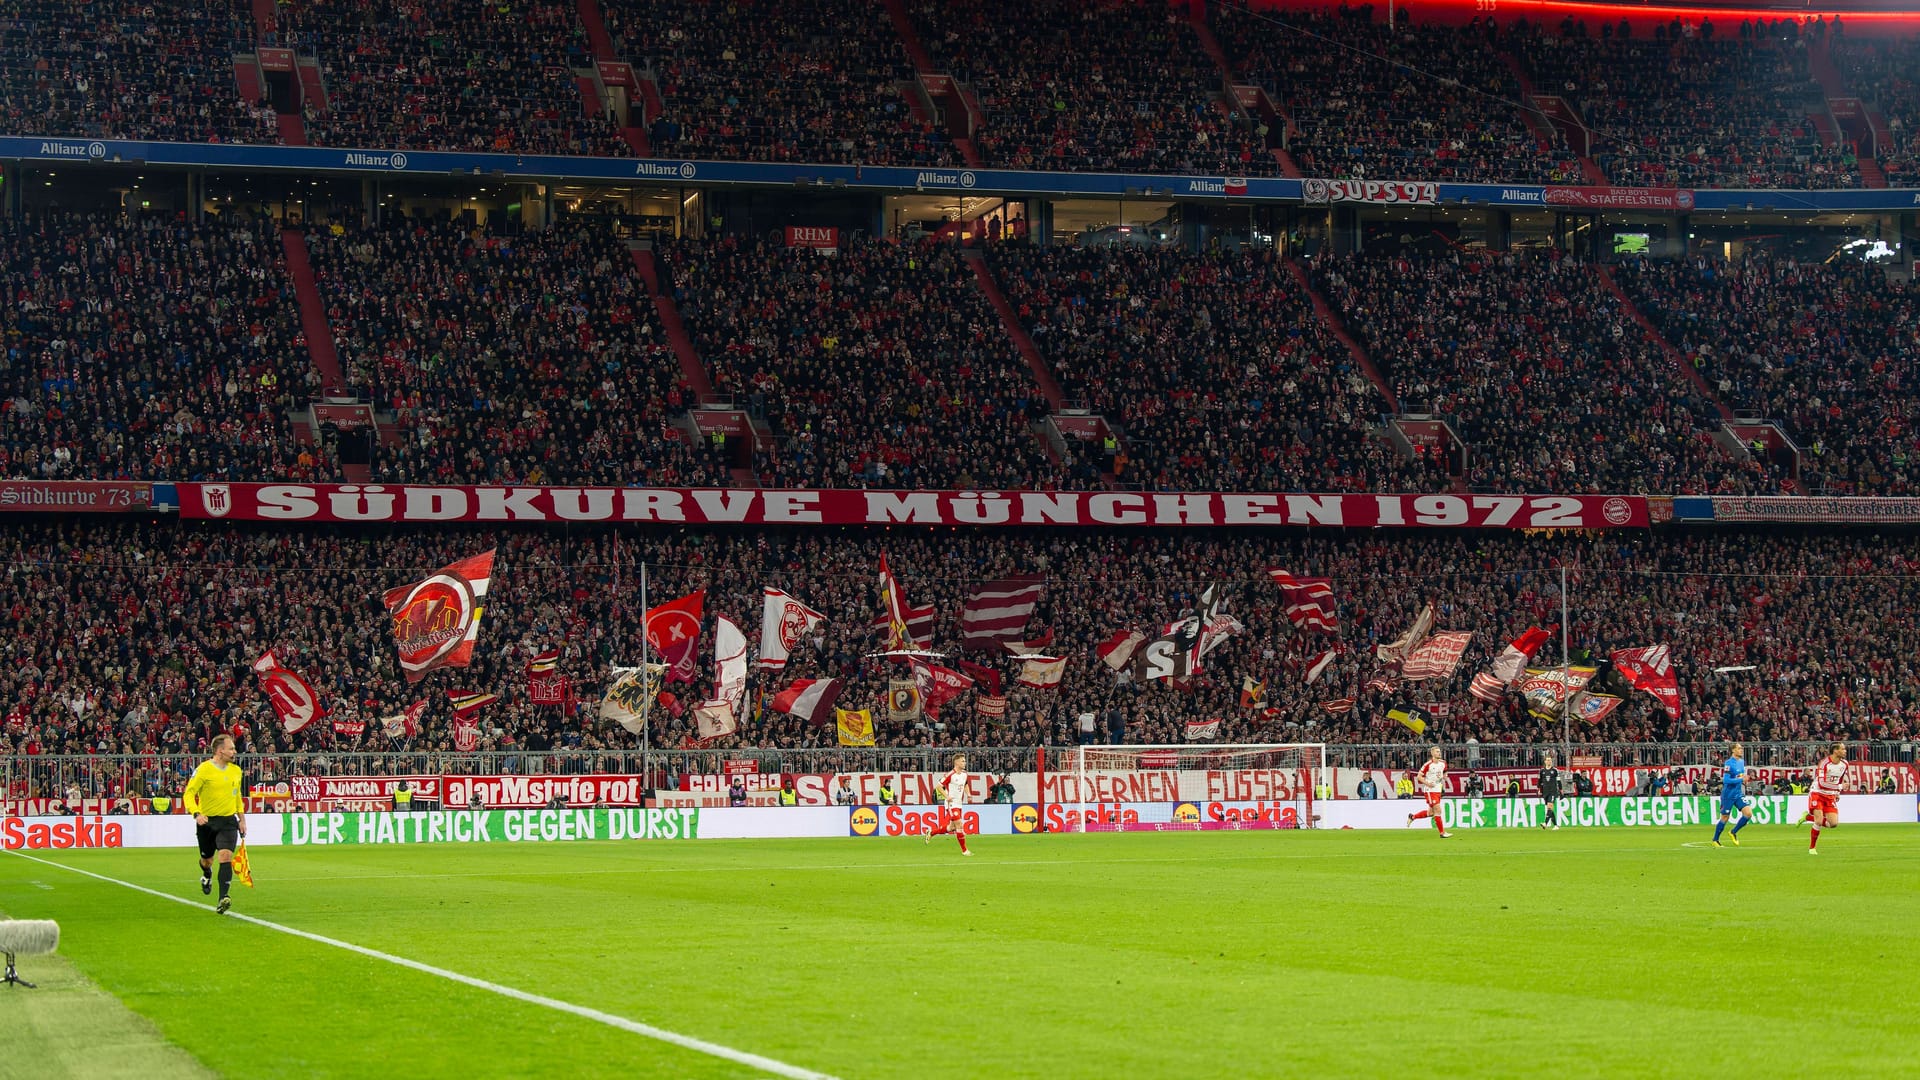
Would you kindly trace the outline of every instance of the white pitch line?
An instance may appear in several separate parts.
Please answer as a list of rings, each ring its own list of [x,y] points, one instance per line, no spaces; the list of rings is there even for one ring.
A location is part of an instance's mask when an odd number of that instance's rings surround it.
[[[500,995],[507,998],[577,1016],[638,1035],[793,1080],[837,1080],[830,1074],[818,1072],[583,1006],[510,987],[443,968],[229,910],[226,917],[399,966]],[[214,907],[140,885],[12,850],[15,856],[212,913]]]

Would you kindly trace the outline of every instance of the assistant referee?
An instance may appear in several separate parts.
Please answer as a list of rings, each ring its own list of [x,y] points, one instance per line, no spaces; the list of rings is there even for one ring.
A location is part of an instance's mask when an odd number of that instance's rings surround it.
[[[183,799],[187,811],[194,816],[199,850],[200,884],[203,894],[210,894],[213,874],[212,863],[217,857],[219,893],[216,913],[225,913],[232,906],[229,894],[233,874],[232,863],[233,853],[246,830],[242,794],[242,771],[235,762],[236,750],[232,736],[221,734],[212,741],[212,758],[197,767],[186,787]]]

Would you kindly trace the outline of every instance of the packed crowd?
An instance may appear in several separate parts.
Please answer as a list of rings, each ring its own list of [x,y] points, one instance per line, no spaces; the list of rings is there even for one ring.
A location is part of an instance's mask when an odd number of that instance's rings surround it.
[[[1920,492],[1920,385],[1911,359],[1920,345],[1915,286],[1888,278],[1883,268],[1843,257],[1820,263],[1757,255],[1734,264],[1699,256],[1680,262],[1635,261],[1617,271],[1639,306],[1691,360],[1732,407],[1783,422],[1803,452],[1803,481],[1814,491],[1902,495]]]
[[[310,255],[343,363],[354,386],[374,387],[379,406],[394,411],[401,442],[379,448],[376,470],[382,479],[431,482],[724,484],[727,473],[710,449],[695,443],[671,423],[692,401],[654,314],[651,297],[623,243],[603,221],[563,218],[553,229],[501,236],[445,219],[398,219],[376,226],[309,233]]]
[[[1515,50],[1530,68],[1537,93],[1561,96],[1574,106],[1596,139],[1590,154],[1614,183],[1662,187],[1751,187],[1832,188],[1861,186],[1858,164],[1851,146],[1824,142],[1809,116],[1825,110],[1824,92],[1808,72],[1808,38],[1790,18],[1771,23],[1742,22],[1732,36],[1716,28],[1709,17],[1697,25],[1672,24],[1646,36],[1603,23],[1596,35],[1582,22],[1517,28],[1515,36],[1525,43]]]
[[[1269,148],[1279,145],[1278,133],[1223,99],[1224,79],[1185,19],[1172,7],[1119,0],[1033,0],[1015,5],[976,0],[920,0],[910,6],[935,67],[971,84],[986,117],[975,138],[987,163],[1012,168],[1246,175],[1274,175],[1278,166]]]
[[[1194,254],[1167,247],[1006,249],[993,253],[996,276],[1069,399],[1082,402],[1123,430],[1126,459],[1113,470],[1125,484],[1164,489],[1215,490],[1418,490],[1447,487],[1445,470],[1407,460],[1370,433],[1388,407],[1349,354],[1315,314],[1305,293],[1270,251]]]
[[[729,239],[711,243],[681,243],[670,251],[675,297],[717,388],[769,422],[778,447],[759,462],[760,479],[770,486],[1005,488],[1080,486],[1098,480],[1098,470],[1056,466],[1035,427],[1048,411],[1032,374],[1016,352],[965,260],[951,245],[848,239],[835,255],[750,240]]]
[[[313,145],[615,156],[631,153],[608,118],[587,114],[571,72],[592,63],[591,51],[573,5],[560,0],[492,0],[481,5],[450,0],[299,0],[278,4],[279,37],[301,54],[319,57],[326,86],[325,108],[309,103],[304,115],[307,137]]]
[[[1403,410],[1449,416],[1468,445],[1470,482],[1483,490],[1552,492],[1771,493],[1777,489],[1758,463],[1729,455],[1709,435],[1712,408],[1627,314],[1592,265],[1571,257],[1453,252],[1440,256],[1405,255],[1325,257],[1312,267],[1316,286],[1338,308],[1393,386]]]
[[[1286,145],[1305,175],[1330,178],[1416,179],[1462,182],[1570,182],[1580,178],[1577,156],[1563,145],[1544,150],[1520,114],[1520,84],[1501,60],[1491,22],[1461,27],[1412,25],[1403,12],[1398,27],[1376,20],[1373,5],[1331,12],[1253,12],[1231,4],[1218,6],[1213,23],[1241,78],[1276,94],[1299,132]]]
[[[846,678],[841,707],[873,709],[881,745],[1062,745],[1114,736],[1106,722],[1084,735],[1078,717],[1118,710],[1125,742],[1181,742],[1187,721],[1221,719],[1218,741],[1403,742],[1410,736],[1384,714],[1393,705],[1424,704],[1438,719],[1432,736],[1453,744],[1558,741],[1561,719],[1532,717],[1515,697],[1487,704],[1465,692],[1470,678],[1527,625],[1558,626],[1560,566],[1568,569],[1573,658],[1659,642],[1672,646],[1684,704],[1678,720],[1637,692],[1599,723],[1573,722],[1582,741],[1657,741],[1909,738],[1920,716],[1914,656],[1920,655],[1920,580],[1909,534],[1690,531],[1533,536],[1420,532],[1225,534],[1025,531],[891,532],[511,531],[459,528],[367,531],[283,528],[151,519],[138,523],[23,521],[0,536],[0,609],[37,630],[0,643],[0,754],[198,752],[216,732],[238,732],[246,752],[450,749],[449,690],[499,693],[480,713],[480,749],[636,748],[641,738],[594,716],[610,665],[639,658],[638,561],[646,560],[653,602],[706,588],[700,676],[652,714],[651,746],[685,746],[695,738],[687,706],[711,692],[712,617],[725,614],[756,639],[762,585],[780,586],[827,615],[780,676],[756,676],[738,731],[714,746],[833,746],[835,731],[771,711],[770,696],[794,678]],[[980,718],[971,690],[927,723],[887,720],[887,681],[904,673],[875,655],[873,569],[886,553],[910,601],[938,607],[931,650],[1000,671],[1011,699],[1004,719]],[[379,595],[462,555],[499,546],[474,666],[407,684],[398,672]],[[959,652],[958,613],[973,584],[1022,571],[1049,582],[1029,629],[1050,628],[1067,674],[1057,690],[1014,687],[1016,659]],[[1243,629],[1211,654],[1188,687],[1141,682],[1103,666],[1092,646],[1121,628],[1152,632],[1191,609],[1198,590],[1218,581]],[[1437,628],[1475,633],[1463,662],[1450,678],[1376,688],[1371,645],[1398,636],[1426,600],[1437,604]],[[295,735],[281,730],[248,668],[267,649],[313,685],[329,715]],[[1292,628],[1266,569],[1275,566],[1332,579],[1340,626],[1332,635]],[[538,707],[528,701],[525,662],[555,648],[579,703]],[[419,734],[390,737],[382,720],[423,699],[429,706]],[[1305,685],[1308,658],[1338,649],[1332,669]],[[1266,681],[1261,705],[1240,705],[1244,678]]]
[[[666,112],[651,126],[652,151],[659,156],[760,161],[888,164],[951,164],[959,159],[943,133],[915,114],[899,84],[914,77],[903,44],[881,5],[837,0],[659,3],[642,0],[609,0],[601,6],[610,31],[618,36],[626,56],[651,68]]]
[[[133,138],[191,142],[278,142],[276,115],[270,105],[242,100],[232,67],[233,42],[251,34],[243,4],[227,2],[195,3],[184,0],[115,0],[79,6],[64,0],[11,0],[0,7],[0,129],[10,135],[52,135],[85,138]]]
[[[1890,187],[1909,187],[1920,182],[1920,39],[1835,39],[1832,53],[1850,92],[1862,98],[1868,109],[1877,110],[1885,122],[1889,145],[1875,145],[1875,155]]]
[[[0,476],[39,479],[312,479],[332,476],[323,449],[295,444],[287,418],[288,408],[310,394],[319,381],[305,351],[278,231],[270,222],[216,220],[197,225],[162,218],[134,219],[101,214],[0,215],[0,346]]]

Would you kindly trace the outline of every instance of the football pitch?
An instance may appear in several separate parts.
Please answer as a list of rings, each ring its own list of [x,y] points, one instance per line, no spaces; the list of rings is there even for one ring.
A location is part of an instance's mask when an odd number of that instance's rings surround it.
[[[1710,849],[1708,829],[1479,830],[1443,842],[1427,830],[977,837],[963,860],[950,840],[884,839],[258,849],[254,890],[236,886],[236,917],[216,917],[199,892],[192,852],[139,850],[0,853],[0,913],[61,921],[63,958],[214,1074],[231,1077],[1067,1077],[1688,1076],[1772,1074],[1879,1077],[1920,1074],[1911,1003],[1920,828],[1864,825],[1829,831],[1809,858],[1805,830],[1756,825],[1738,848]],[[36,1048],[38,1039],[83,1039],[95,1010],[28,1009],[30,990],[0,988],[0,1076],[113,1075]]]

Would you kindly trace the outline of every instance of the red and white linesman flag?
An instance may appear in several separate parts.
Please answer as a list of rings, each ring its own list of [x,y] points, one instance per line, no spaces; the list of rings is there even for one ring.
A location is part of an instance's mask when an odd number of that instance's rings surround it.
[[[465,667],[470,664],[494,562],[494,549],[452,564],[415,583],[387,591],[383,600],[393,620],[393,633],[402,671],[409,682],[417,682],[432,670],[443,667]]]

